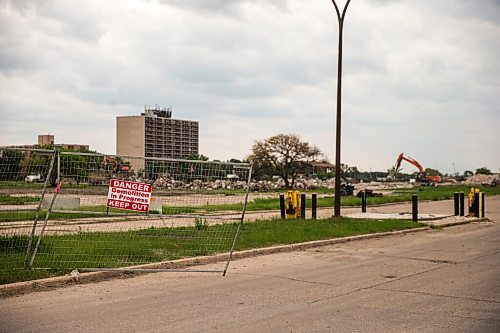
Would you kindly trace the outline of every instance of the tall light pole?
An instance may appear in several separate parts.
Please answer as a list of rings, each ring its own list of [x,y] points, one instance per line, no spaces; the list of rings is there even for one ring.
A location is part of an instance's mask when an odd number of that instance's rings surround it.
[[[343,24],[347,8],[351,0],[347,0],[347,1],[341,14],[339,8],[334,0],[331,0],[335,8],[338,19],[339,28],[338,49],[338,61],[337,84],[337,99],[336,122],[336,144],[335,167],[335,186],[334,209],[334,217],[340,217],[341,205],[340,198],[341,174],[341,94],[342,72],[342,53],[343,31]]]

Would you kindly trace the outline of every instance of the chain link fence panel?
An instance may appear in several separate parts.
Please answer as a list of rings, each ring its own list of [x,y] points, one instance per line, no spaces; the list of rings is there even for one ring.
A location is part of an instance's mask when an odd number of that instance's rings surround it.
[[[88,153],[25,150],[21,151],[4,149],[0,162],[2,195],[11,198],[23,195],[32,197],[32,202],[9,201],[10,205],[3,205],[2,213],[9,214],[0,218],[2,260],[9,258],[12,268],[53,269],[66,271],[76,269],[82,270],[137,269],[139,265],[218,253],[228,253],[228,261],[212,271],[225,273],[243,220],[247,200],[251,168],[249,164],[107,155]],[[110,185],[111,180],[124,183],[142,184],[151,188],[148,208],[142,211],[125,210],[109,204],[109,197],[122,201],[132,200],[139,193],[133,189],[117,189],[111,194]],[[3,265],[0,272],[7,270],[9,265]],[[21,215],[29,209],[31,215]]]

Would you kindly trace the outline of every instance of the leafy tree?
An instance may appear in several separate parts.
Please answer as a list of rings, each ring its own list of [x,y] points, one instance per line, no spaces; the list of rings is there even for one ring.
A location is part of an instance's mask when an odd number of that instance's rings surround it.
[[[467,178],[473,175],[474,173],[472,171],[468,170],[465,170],[463,175],[466,179]]]
[[[426,168],[424,171],[426,175],[433,176],[443,176],[441,172],[439,170],[430,168]]]
[[[262,141],[256,141],[252,148],[251,154],[247,158],[254,166],[256,170],[263,169],[271,170],[278,175],[284,180],[286,188],[294,188],[296,178],[299,174],[307,172],[310,168],[310,163],[319,160],[323,155],[317,147],[301,141],[299,136],[295,134],[279,134]]]
[[[20,177],[21,165],[23,158],[23,154],[21,151],[11,150],[5,150],[0,153],[0,180],[12,180],[16,179]]]
[[[475,174],[479,174],[490,175],[492,174],[490,169],[489,169],[485,167],[483,167],[476,169],[476,170]]]
[[[194,153],[187,157],[187,160],[193,160],[208,161],[209,159],[210,158],[202,154],[198,154]]]
[[[87,162],[88,158],[86,156],[76,155],[60,155],[61,166],[60,173],[60,177],[65,178],[70,178],[74,180],[78,184],[83,181],[87,181],[89,177],[90,173],[87,167],[88,163]]]
[[[356,179],[360,177],[360,172],[357,168],[356,166],[350,166],[346,164],[341,164],[341,177],[353,178],[357,178]]]
[[[21,170],[21,174],[25,176],[31,174],[35,174],[39,175],[44,179],[49,171],[51,162],[54,157],[52,153],[48,154],[37,152],[32,152],[28,155],[25,156],[27,157],[23,159],[20,164]],[[56,162],[55,160],[50,177],[50,182],[53,187],[56,183],[57,173]]]

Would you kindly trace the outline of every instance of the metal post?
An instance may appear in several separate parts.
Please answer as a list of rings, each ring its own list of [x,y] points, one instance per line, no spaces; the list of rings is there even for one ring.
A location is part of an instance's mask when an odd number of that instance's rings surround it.
[[[301,219],[305,219],[306,217],[306,195],[307,194],[303,193],[301,195],[300,205],[301,209],[301,214],[300,212]]]
[[[312,211],[312,219],[316,219],[317,217],[317,195],[318,194],[314,193],[312,195],[312,201],[311,205]]]
[[[28,263],[29,257],[35,236],[36,229],[38,222],[40,212],[44,199],[50,179],[52,172],[57,151],[55,149],[50,163],[49,170],[46,176],[41,196],[36,211],[36,213],[27,247],[24,262],[24,267],[28,269]]]
[[[41,243],[42,238],[43,238],[46,227],[48,223],[49,218],[52,211],[53,206],[56,200],[58,194],[60,190],[62,183],[58,183],[53,193],[53,196],[45,216],[44,224],[42,226],[37,242],[33,251],[31,259],[29,265],[29,269],[31,269],[33,265],[36,256]]]
[[[418,222],[418,195],[414,194],[412,196],[412,221],[414,222]]]
[[[337,99],[336,122],[336,144],[335,167],[335,185],[334,208],[334,217],[340,217],[341,213],[340,191],[341,181],[341,132],[341,99],[342,67],[342,55],[343,33],[343,26],[346,10],[351,0],[347,1],[341,14],[335,0],[331,0],[335,8],[338,20],[339,28],[338,51],[338,61],[337,84]]]
[[[279,197],[280,205],[281,219],[286,219],[285,203],[285,199],[284,194],[280,194]]]
[[[367,204],[366,199],[366,190],[362,192],[362,198],[361,196],[362,204],[362,213],[366,213]]]
[[[459,205],[459,194],[460,193],[456,192],[454,194],[454,215],[457,216],[459,215],[460,208]]]
[[[222,275],[225,276],[227,272],[228,268],[233,256],[234,248],[235,250],[237,240],[244,221],[246,210],[247,209],[249,193],[250,189],[250,184],[252,173],[252,171],[253,165],[250,165],[247,181],[247,185],[244,202],[243,205],[243,210],[241,216],[232,244],[226,264]]]
[[[465,206],[464,199],[465,197],[464,192],[460,192],[459,194],[460,208],[460,216],[464,216],[465,214]]]
[[[483,191],[481,194],[481,217],[485,218],[485,194]]]
[[[56,184],[59,184],[61,180],[61,156],[59,149],[55,148],[57,152],[57,171]]]
[[[474,201],[473,205],[474,217],[480,217],[479,214],[480,213],[479,206],[480,194],[479,192],[475,192],[474,195]]]

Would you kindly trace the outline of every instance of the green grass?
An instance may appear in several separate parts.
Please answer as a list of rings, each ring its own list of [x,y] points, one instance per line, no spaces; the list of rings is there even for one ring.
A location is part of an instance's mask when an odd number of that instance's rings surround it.
[[[14,181],[0,181],[0,189],[37,189],[37,190],[43,188],[44,184],[43,182],[34,182]]]
[[[13,196],[6,194],[0,194],[0,205],[22,205],[28,203],[38,203],[40,199],[40,197],[36,196]]]
[[[44,237],[34,267],[50,267],[55,269],[43,270],[27,270],[22,268],[28,239],[26,236],[0,237],[0,284],[9,283],[65,274],[75,268],[90,267],[122,267],[139,263],[155,262],[193,256],[206,255],[230,250],[231,238],[226,239],[222,247],[212,247],[211,236],[229,230],[233,235],[238,224],[210,226],[202,223],[194,227],[170,228],[153,228],[126,232],[88,233]],[[400,220],[364,220],[343,218],[339,219],[330,218],[321,220],[262,220],[244,224],[237,245],[237,250],[249,249],[281,244],[286,244],[339,237],[420,227],[421,224]]]
[[[339,218],[341,219],[329,218],[328,219],[310,220],[263,220],[250,223],[244,224],[241,236],[238,240],[237,247],[238,250],[249,249],[259,247],[265,247],[275,245],[296,243],[317,240],[357,235],[414,228],[424,226],[421,224],[412,222],[408,220],[383,220],[361,219]]]

